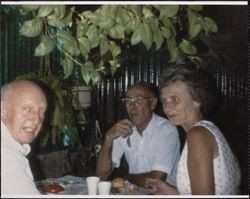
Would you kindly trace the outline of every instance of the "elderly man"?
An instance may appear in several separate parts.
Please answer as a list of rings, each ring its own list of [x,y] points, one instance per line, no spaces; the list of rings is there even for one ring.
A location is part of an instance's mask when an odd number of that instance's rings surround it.
[[[40,87],[32,81],[24,80],[16,80],[11,83],[4,85],[1,89],[1,194],[14,194],[18,195],[23,194],[41,194],[37,189],[33,180],[33,176],[31,172],[28,160],[25,156],[30,152],[30,148],[29,144],[36,138],[42,126],[42,125],[47,107],[47,101],[44,93]]]
[[[128,180],[134,184],[145,187],[145,181],[147,177],[163,180],[175,185],[176,169],[180,154],[180,144],[177,129],[166,119],[159,116],[154,113],[157,103],[157,94],[153,88],[152,85],[144,83],[137,83],[129,88],[123,101],[124,101],[129,118],[122,120],[117,123],[106,133],[105,138],[98,157],[97,164],[96,174],[105,180],[109,177],[115,168],[120,166],[121,157],[125,154],[125,157],[128,163],[129,171]]]

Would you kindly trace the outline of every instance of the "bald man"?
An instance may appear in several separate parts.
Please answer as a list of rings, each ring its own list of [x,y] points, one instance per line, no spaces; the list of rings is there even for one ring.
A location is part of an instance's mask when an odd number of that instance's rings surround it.
[[[33,176],[31,172],[28,160],[26,157],[30,150],[30,144],[38,135],[43,123],[47,106],[46,96],[40,87],[32,81],[24,80],[17,80],[5,85],[1,89],[1,194],[14,194],[18,195],[23,194],[27,195],[29,194],[36,195],[41,193],[37,189],[33,180]]]

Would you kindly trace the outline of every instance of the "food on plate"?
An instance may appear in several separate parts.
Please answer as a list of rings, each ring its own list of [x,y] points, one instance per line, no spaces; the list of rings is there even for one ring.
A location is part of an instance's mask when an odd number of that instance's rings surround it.
[[[58,184],[50,184],[46,186],[43,188],[44,193],[45,192],[54,193],[58,193],[64,191],[64,187],[62,185]]]
[[[118,177],[112,180],[112,187],[116,189],[123,188],[125,187],[125,180],[122,178]]]
[[[131,183],[127,180],[122,179],[124,178],[118,177],[112,180],[112,187],[113,193],[117,193],[125,195],[132,194],[136,193],[136,192],[138,188],[137,186]]]

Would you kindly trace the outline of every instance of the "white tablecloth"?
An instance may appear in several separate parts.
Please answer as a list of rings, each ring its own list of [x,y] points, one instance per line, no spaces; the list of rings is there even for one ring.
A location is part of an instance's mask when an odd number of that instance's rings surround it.
[[[63,192],[57,193],[55,194],[58,195],[88,195],[88,191],[87,187],[86,178],[68,175],[58,178],[50,178],[46,179],[46,182],[51,183],[57,183],[63,185],[65,190]],[[124,195],[122,194],[129,195],[145,195],[149,194],[149,190],[146,189],[141,187],[137,187],[134,191],[127,193],[111,193],[111,195]],[[125,184],[127,184],[133,185],[127,181],[126,182]],[[53,194],[51,193],[46,193],[49,194]]]

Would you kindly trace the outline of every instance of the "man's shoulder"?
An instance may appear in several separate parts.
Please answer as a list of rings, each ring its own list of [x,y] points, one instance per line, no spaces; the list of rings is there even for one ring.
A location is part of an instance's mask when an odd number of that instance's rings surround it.
[[[168,119],[156,114],[154,114],[154,116],[156,124],[169,127],[170,128],[177,128],[172,124],[171,123]]]

